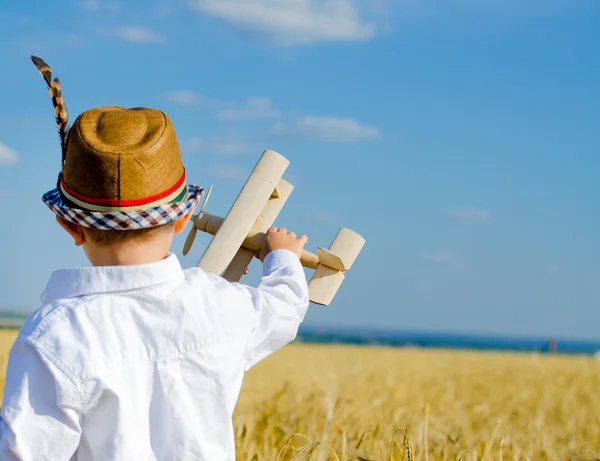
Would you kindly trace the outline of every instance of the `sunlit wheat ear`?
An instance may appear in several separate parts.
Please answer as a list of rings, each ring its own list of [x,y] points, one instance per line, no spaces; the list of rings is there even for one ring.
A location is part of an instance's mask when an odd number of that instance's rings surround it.
[[[481,459],[483,461],[487,458],[490,453],[495,440],[498,429],[500,426],[500,420],[497,420],[496,422],[489,441],[485,446],[484,452]]]
[[[326,446],[333,455],[336,461],[340,461],[340,459],[335,451],[332,446],[328,443],[321,443]]]
[[[394,447],[398,445],[395,439],[397,433],[404,433],[406,434],[404,430],[402,429],[398,429],[393,432],[392,439],[391,438],[389,449],[389,461],[393,461],[394,449]],[[406,436],[405,434],[405,438],[406,440]]]
[[[293,450],[290,443],[288,442],[279,452],[277,457],[276,460],[277,461],[283,460],[285,455],[288,451],[289,450]]]
[[[457,457],[457,461],[461,461],[462,460],[474,449],[476,454],[476,444],[474,444],[470,446],[468,450],[463,453],[459,456]]]
[[[340,460],[335,451],[328,443],[322,442],[313,442],[302,448],[297,455],[293,457],[291,461],[314,461],[318,457],[321,452],[321,447],[326,447],[333,455],[336,461],[340,461]]]
[[[315,449],[315,442],[310,442],[295,450],[298,453],[290,459],[292,461],[310,460],[311,459]]]
[[[411,442],[407,442],[406,447],[406,461],[412,461],[414,460],[413,449],[411,444],[409,443]]]
[[[479,461],[477,448],[476,445],[471,453],[471,455],[472,461]]]
[[[312,442],[298,449],[298,453],[293,457],[292,456],[291,461],[307,461],[311,459],[312,455],[314,452],[314,442]]]
[[[399,432],[403,432],[404,434],[403,447],[404,445],[404,454],[403,459],[406,461],[414,461],[414,454],[412,444],[410,443],[409,436],[410,424],[408,424],[405,430],[397,430],[393,433],[391,444],[390,442],[389,460],[393,461],[393,447],[395,443],[395,435]]]
[[[366,431],[362,433],[360,438],[355,448],[358,450],[364,441],[367,434],[368,434],[372,431]]]
[[[277,461],[284,459],[283,456],[290,450],[294,451],[301,450],[306,447],[311,445],[313,442],[307,436],[300,434],[294,434],[289,440],[287,444],[280,450],[278,454]],[[307,440],[306,444],[302,445],[300,448],[296,449],[294,448],[293,443],[296,437],[303,438]]]
[[[428,444],[428,423],[429,409],[429,405],[427,402],[424,409],[424,432],[423,436],[424,444],[424,455],[425,461],[429,461]]]

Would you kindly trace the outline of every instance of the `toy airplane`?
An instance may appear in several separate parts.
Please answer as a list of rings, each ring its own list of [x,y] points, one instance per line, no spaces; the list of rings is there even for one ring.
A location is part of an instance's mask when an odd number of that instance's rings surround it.
[[[197,266],[208,272],[219,275],[231,282],[238,282],[247,271],[250,262],[260,252],[265,232],[272,226],[294,187],[282,177],[289,164],[288,160],[276,152],[267,149],[262,155],[227,215],[223,218],[204,212],[204,208],[212,190],[211,186],[200,212],[192,218],[192,228],[184,245],[183,254],[189,253],[198,229],[214,236],[199,262]],[[342,227],[328,249],[318,248],[317,255],[304,250],[300,259],[303,266],[315,270],[309,282],[309,296],[312,303],[326,306],[330,304],[345,278],[345,272],[350,269],[365,244],[365,240],[354,231]]]

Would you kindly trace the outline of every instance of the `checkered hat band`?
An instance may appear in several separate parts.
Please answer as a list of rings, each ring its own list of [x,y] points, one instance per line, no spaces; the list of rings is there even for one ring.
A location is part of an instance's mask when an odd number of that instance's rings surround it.
[[[109,230],[132,230],[156,227],[167,224],[191,212],[201,199],[203,192],[203,188],[197,186],[187,185],[187,197],[185,201],[170,203],[145,210],[127,211],[101,212],[82,210],[70,207],[63,201],[59,190],[55,189],[44,194],[42,200],[54,213],[71,222],[85,227]]]

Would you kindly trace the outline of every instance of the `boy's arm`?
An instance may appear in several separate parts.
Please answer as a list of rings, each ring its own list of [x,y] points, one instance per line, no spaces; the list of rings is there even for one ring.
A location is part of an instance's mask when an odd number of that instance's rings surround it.
[[[237,283],[230,283],[220,277],[211,274],[207,274],[221,294],[221,303],[228,307],[223,313],[231,323],[237,325],[244,337],[244,357],[247,370],[266,357],[295,339],[300,324],[303,320],[309,305],[308,285],[299,257],[307,240],[306,236],[296,237],[295,233],[289,233],[284,229],[271,228],[267,231],[260,258],[263,263],[263,275],[257,288]]]
[[[263,276],[257,289],[246,287],[251,296],[254,315],[250,324],[252,331],[246,349],[246,370],[295,339],[299,326],[303,320],[309,306],[309,297],[306,277],[298,256],[289,250],[279,249],[270,252],[263,260]]]
[[[81,401],[74,385],[64,374],[45,354],[41,354],[37,348],[18,338],[12,348],[9,356],[0,421],[0,460],[29,461],[40,460],[67,461],[72,458],[79,444],[81,430],[79,413],[74,409]]]

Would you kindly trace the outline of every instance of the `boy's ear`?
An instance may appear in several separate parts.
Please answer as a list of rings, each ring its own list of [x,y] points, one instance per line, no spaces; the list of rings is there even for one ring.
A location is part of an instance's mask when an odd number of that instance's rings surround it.
[[[187,214],[177,219],[175,223],[174,234],[179,234],[183,232],[187,226],[191,219],[195,210],[195,208]]]
[[[72,223],[57,215],[56,218],[57,222],[69,233],[74,240],[76,246],[82,246],[85,240],[85,236],[82,227],[73,223]]]

